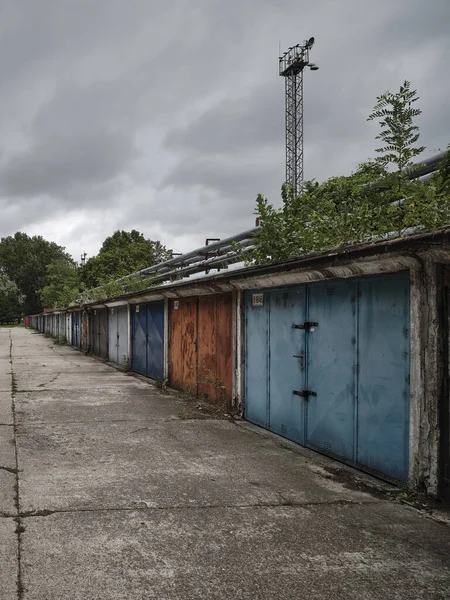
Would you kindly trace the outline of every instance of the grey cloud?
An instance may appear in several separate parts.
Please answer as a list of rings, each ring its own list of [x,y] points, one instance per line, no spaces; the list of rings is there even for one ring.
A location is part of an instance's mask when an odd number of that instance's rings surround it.
[[[172,185],[178,189],[186,187],[203,187],[239,199],[256,198],[257,194],[273,187],[273,182],[281,179],[280,172],[281,161],[275,160],[261,166],[257,166],[246,163],[239,159],[227,163],[223,162],[219,156],[201,159],[188,158],[177,166],[163,183],[163,189]]]
[[[85,187],[116,176],[126,168],[128,162],[133,155],[133,149],[130,141],[120,135],[103,131],[85,135],[81,141],[76,135],[59,140],[57,145],[43,144],[39,147],[33,147],[25,154],[13,159],[4,170],[1,176],[0,188],[5,196],[33,196],[39,194],[46,194],[63,198],[76,187],[81,185]]]
[[[192,149],[201,153],[241,152],[260,145],[280,145],[283,141],[283,95],[281,86],[270,83],[259,87],[250,94],[242,98],[223,101],[207,111],[196,120],[185,127],[176,129],[169,133],[165,141],[166,146],[170,149]]]
[[[80,208],[80,230],[86,229],[86,239],[94,239],[90,207],[99,212],[108,208],[108,226],[143,228],[172,248],[198,237],[201,244],[205,235],[227,235],[253,224],[254,197],[260,191],[276,204],[284,174],[284,85],[277,71],[278,40],[282,50],[313,34],[317,41],[312,57],[320,66],[318,73],[305,73],[305,175],[321,179],[353,170],[358,162],[374,155],[376,129],[365,119],[378,93],[395,88],[407,77],[419,91],[423,113],[420,121],[423,143],[433,148],[446,146],[450,82],[445,76],[450,45],[447,29],[450,16],[449,0],[380,0],[377,4],[351,0],[319,0],[313,3],[302,0],[250,0],[236,4],[217,0],[176,0],[170,3],[142,0],[97,2],[66,0],[3,0],[0,23],[0,85],[2,96],[0,119],[0,236],[24,227],[39,228],[39,223]],[[75,229],[66,243],[78,250]]]

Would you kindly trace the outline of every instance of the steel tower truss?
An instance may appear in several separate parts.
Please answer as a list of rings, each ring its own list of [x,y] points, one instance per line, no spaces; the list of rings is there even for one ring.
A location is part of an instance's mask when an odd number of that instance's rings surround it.
[[[303,183],[303,70],[296,74],[289,75],[285,77],[285,124],[286,130],[285,134],[286,152],[286,182],[292,186],[295,196],[302,191]]]
[[[295,195],[301,193],[303,188],[303,73],[306,66],[317,70],[316,65],[309,65],[309,52],[314,42],[314,37],[302,44],[291,47],[284,55],[279,58],[280,73],[285,79],[285,123],[286,157],[286,181],[291,187]]]

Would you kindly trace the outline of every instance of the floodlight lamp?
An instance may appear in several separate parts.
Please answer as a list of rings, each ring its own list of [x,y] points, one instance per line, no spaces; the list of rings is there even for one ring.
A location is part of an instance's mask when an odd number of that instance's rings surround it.
[[[311,49],[314,44],[315,40],[315,38],[314,37],[310,37],[306,44],[307,48]]]
[[[315,71],[319,70],[319,69],[318,65],[314,63],[311,63],[307,66],[309,66],[310,70]]]

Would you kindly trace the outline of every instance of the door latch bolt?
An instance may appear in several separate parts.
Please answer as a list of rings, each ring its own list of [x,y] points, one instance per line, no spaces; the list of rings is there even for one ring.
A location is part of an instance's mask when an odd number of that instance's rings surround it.
[[[306,322],[302,324],[294,324],[293,323],[292,328],[297,329],[303,329],[301,330],[307,329],[318,326],[318,322]]]
[[[295,395],[302,397],[307,398],[310,396],[317,396],[317,393],[313,391],[307,390],[297,391],[299,390],[294,390],[291,392]]]

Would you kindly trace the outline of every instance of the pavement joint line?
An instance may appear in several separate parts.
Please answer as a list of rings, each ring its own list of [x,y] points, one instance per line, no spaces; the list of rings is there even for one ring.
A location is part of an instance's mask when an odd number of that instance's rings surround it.
[[[69,392],[74,390],[67,388],[42,388],[38,389],[30,389],[24,390],[18,389],[16,393],[19,395],[21,394],[30,393],[34,394],[35,393],[54,393]],[[77,388],[83,393],[87,393],[93,390],[98,391],[104,391],[106,387],[93,387],[84,389],[82,388]],[[119,391],[118,393],[123,393]]]
[[[24,427],[30,427],[43,425],[56,426],[54,425],[63,426],[73,424],[89,425],[123,423],[143,423],[142,419],[131,420],[127,419],[122,420],[88,421],[66,421],[62,422],[52,421],[34,421],[28,422],[24,421],[17,424],[17,428]],[[186,420],[179,417],[173,418],[149,419],[148,422],[151,423],[155,422],[159,423],[164,422],[171,422],[179,424],[183,424],[187,422],[198,421],[218,421],[222,422],[226,420],[212,417],[195,419],[195,418]],[[130,434],[146,430],[152,431],[158,428],[156,427],[145,427],[129,432]]]
[[[59,422],[55,421],[37,421],[23,422],[18,424],[18,427],[25,425],[29,426],[45,424],[53,425],[78,424],[86,424],[90,425],[112,423],[146,423],[141,419],[118,419],[116,420],[81,421],[76,420],[74,421],[63,421]],[[148,419],[148,423],[159,422],[163,422],[186,423],[186,421],[224,421],[225,419],[208,418],[208,419],[203,418],[195,419],[194,418],[186,420],[179,417],[173,417],[171,418],[156,418]],[[144,430],[155,429],[148,427],[142,427],[129,433],[133,433]]]
[[[226,509],[232,509],[253,508],[257,509],[276,508],[299,508],[319,506],[368,506],[380,504],[379,500],[365,502],[361,502],[346,500],[332,500],[330,501],[291,502],[269,503],[218,504],[198,505],[180,505],[158,506],[116,507],[65,509],[46,509],[34,511],[25,511],[21,512],[21,518],[28,518],[48,516],[56,514],[99,513],[102,512],[146,512],[169,511],[182,511]]]
[[[11,331],[9,329],[10,349],[11,379],[11,404],[13,419],[14,443],[14,448],[16,471],[15,475],[16,479],[15,486],[15,502],[17,514],[14,519],[16,523],[17,547],[17,596],[18,600],[22,600],[24,593],[24,589],[22,579],[21,551],[22,547],[22,535],[24,528],[22,522],[20,506],[20,489],[19,468],[18,455],[17,432],[17,424],[16,415],[15,396],[17,388],[13,365],[13,343]]]

